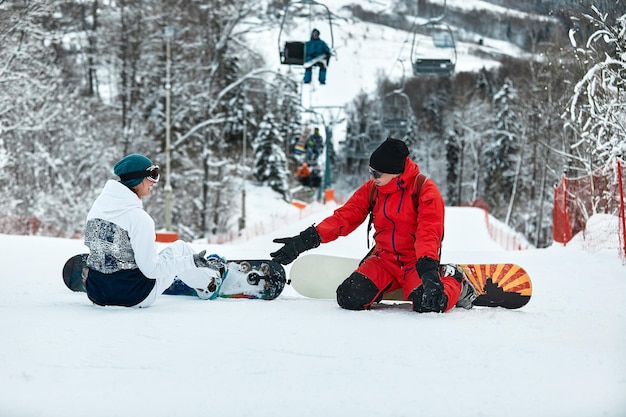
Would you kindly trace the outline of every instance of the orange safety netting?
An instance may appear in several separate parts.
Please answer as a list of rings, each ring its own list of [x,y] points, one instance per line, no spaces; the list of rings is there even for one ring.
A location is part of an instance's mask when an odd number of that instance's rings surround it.
[[[604,214],[614,216],[619,220],[614,232],[619,235],[620,247],[620,255],[626,258],[626,231],[624,209],[624,191],[623,186],[626,167],[623,160],[615,159],[614,161],[588,175],[576,178],[567,178],[565,174],[555,189],[554,200],[553,225],[553,241],[566,244],[578,233],[585,230],[588,219],[595,214]]]

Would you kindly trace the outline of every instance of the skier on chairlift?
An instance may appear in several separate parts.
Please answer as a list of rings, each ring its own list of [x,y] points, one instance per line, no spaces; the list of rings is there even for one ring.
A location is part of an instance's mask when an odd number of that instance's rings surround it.
[[[304,46],[305,50],[305,62],[309,62],[323,55],[327,58],[317,62],[312,65],[320,67],[318,77],[319,83],[323,85],[326,83],[326,75],[328,58],[331,56],[331,51],[327,44],[319,37],[320,33],[318,29],[313,29],[312,31],[310,40],[306,42]],[[305,84],[311,83],[312,77],[312,66],[305,69],[304,80]]]

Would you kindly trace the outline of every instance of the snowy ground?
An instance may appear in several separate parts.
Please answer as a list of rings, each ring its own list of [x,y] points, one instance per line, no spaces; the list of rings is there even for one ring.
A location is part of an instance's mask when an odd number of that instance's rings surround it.
[[[448,208],[444,261],[481,262],[513,261],[524,266],[533,278],[534,293],[529,305],[519,310],[486,309],[456,310],[446,314],[420,315],[409,311],[406,304],[387,305],[363,312],[342,311],[334,301],[302,299],[289,286],[276,301],[218,299],[206,302],[192,297],[163,296],[149,309],[103,308],[92,305],[84,294],[68,292],[61,281],[61,269],[66,258],[85,250],[80,240],[0,235],[3,271],[0,277],[0,417],[53,416],[291,416],[386,416],[577,417],[626,415],[626,271],[613,250],[589,255],[573,245],[520,252],[504,252],[487,237],[482,213],[475,209]],[[330,213],[331,204],[312,216],[277,226],[270,234],[232,245],[193,245],[228,257],[263,258],[278,246],[271,239],[296,233]],[[314,250],[319,253],[361,256],[366,250],[364,228],[347,237]]]

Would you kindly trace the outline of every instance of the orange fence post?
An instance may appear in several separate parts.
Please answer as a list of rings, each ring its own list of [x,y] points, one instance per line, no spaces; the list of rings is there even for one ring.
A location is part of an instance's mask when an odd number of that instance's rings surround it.
[[[621,253],[622,256],[626,257],[626,223],[624,201],[624,196],[622,174],[620,160],[616,160],[617,166],[617,170],[619,193],[619,197],[620,201],[619,208],[620,206],[618,219],[619,218],[621,222],[621,233],[620,240],[622,244]]]
[[[553,219],[553,240],[562,244],[565,245],[572,239],[572,228],[567,207],[567,178],[564,172],[560,182],[555,189],[554,196]]]
[[[335,200],[334,193],[334,189],[330,188],[324,191],[324,203]]]
[[[178,240],[179,236],[177,232],[166,231],[162,231],[160,232],[156,232],[156,241],[158,242],[165,243],[169,243],[174,242]]]

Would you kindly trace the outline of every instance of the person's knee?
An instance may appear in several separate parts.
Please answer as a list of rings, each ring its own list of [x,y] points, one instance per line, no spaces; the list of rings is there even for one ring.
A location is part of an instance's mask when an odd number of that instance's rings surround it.
[[[337,289],[337,302],[342,308],[352,310],[362,310],[370,307],[375,300],[379,292],[379,290],[373,282],[361,273],[353,272]]]

